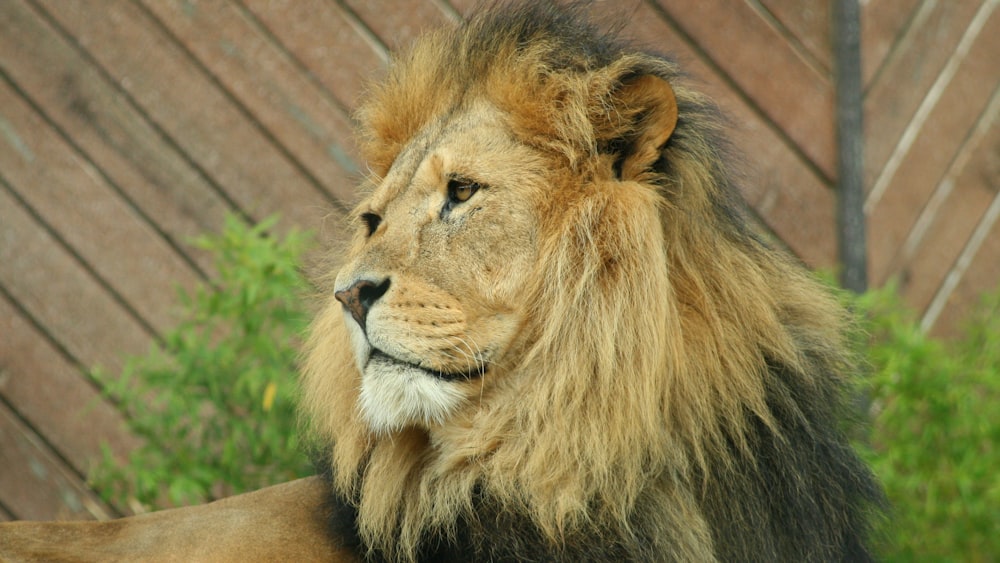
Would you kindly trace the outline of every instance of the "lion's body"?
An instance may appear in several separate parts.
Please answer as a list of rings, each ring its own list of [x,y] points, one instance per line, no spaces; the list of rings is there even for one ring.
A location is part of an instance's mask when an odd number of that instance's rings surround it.
[[[328,486],[317,477],[309,477],[201,505],[173,509],[108,521],[48,522],[10,522],[0,524],[0,563],[36,562],[41,563],[77,562],[82,563],[190,563],[194,562],[245,563],[252,561],[286,561],[300,563],[319,561],[348,563],[361,560],[349,547],[328,533]]]
[[[711,102],[686,86],[674,63],[629,49],[588,27],[572,9],[525,6],[485,12],[458,28],[429,34],[393,63],[384,82],[370,92],[359,114],[371,175],[366,196],[355,213],[359,230],[338,272],[332,297],[313,325],[303,367],[304,409],[319,441],[330,446],[321,464],[329,482],[329,534],[368,560],[485,561],[861,561],[871,558],[866,545],[868,511],[880,502],[879,488],[837,427],[851,364],[842,339],[846,321],[838,304],[795,261],[764,243],[747,224],[720,136],[724,126]]]

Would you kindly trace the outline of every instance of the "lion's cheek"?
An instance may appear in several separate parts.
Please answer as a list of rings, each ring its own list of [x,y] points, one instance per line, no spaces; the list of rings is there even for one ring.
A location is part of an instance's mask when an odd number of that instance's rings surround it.
[[[376,434],[384,434],[397,431],[407,426],[428,426],[440,424],[447,420],[466,400],[460,384],[437,379],[418,369],[386,362],[370,361],[363,371],[359,401],[359,408],[362,416]]]

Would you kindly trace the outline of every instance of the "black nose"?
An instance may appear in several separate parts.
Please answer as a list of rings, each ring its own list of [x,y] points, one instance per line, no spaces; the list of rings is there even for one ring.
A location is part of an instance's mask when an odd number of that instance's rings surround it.
[[[335,292],[334,297],[342,303],[362,329],[366,329],[366,317],[372,305],[385,294],[389,287],[391,281],[387,278],[379,282],[367,280],[359,280],[347,289]]]

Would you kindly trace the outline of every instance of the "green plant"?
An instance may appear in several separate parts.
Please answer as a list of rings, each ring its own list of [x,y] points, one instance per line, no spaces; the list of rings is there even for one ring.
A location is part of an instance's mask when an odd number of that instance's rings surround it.
[[[310,240],[310,235],[293,230],[279,238],[267,234],[277,221],[273,217],[251,227],[231,215],[220,234],[198,238],[194,244],[213,253],[217,274],[210,284],[199,287],[192,293],[181,292],[182,320],[147,357],[131,360],[119,379],[102,378],[110,395],[119,401],[128,416],[130,429],[143,440],[143,445],[130,453],[127,464],[117,464],[108,451],[91,479],[106,498],[123,507],[136,501],[147,507],[195,503],[310,474],[310,465],[299,445],[296,420],[296,388],[295,365],[297,345],[308,321],[300,298],[309,288],[297,265]]]
[[[913,317],[891,288],[863,296],[858,302],[865,315],[870,338],[866,352],[873,369],[870,390],[874,411],[870,457],[872,465],[884,484],[892,509],[885,526],[885,559],[891,561],[989,561],[1000,556],[1000,539],[995,530],[1000,518],[1000,356],[1000,292],[985,296],[981,306],[960,339],[946,343],[922,333]]]

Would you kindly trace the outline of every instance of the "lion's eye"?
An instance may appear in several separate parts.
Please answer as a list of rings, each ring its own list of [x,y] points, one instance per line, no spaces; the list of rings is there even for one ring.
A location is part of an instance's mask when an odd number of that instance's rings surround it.
[[[480,188],[479,183],[461,179],[451,179],[448,183],[448,198],[450,203],[454,204],[463,203],[469,200]]]
[[[360,218],[365,224],[367,231],[367,236],[372,236],[380,224],[382,219],[378,214],[367,212],[360,215]]]

